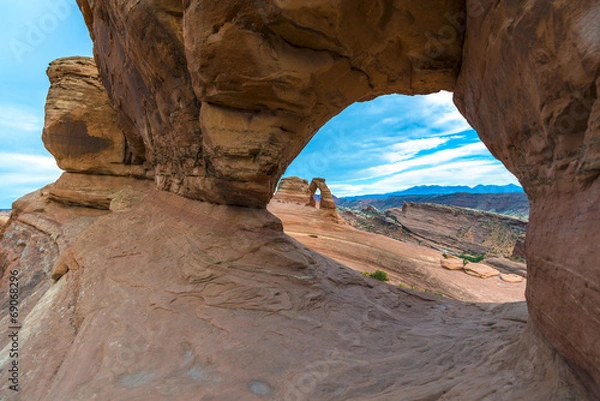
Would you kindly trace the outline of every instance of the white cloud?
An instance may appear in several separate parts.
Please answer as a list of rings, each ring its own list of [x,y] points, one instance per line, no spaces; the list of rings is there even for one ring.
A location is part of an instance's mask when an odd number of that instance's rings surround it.
[[[477,142],[456,148],[445,149],[420,157],[403,160],[387,164],[383,164],[368,168],[357,173],[357,180],[363,180],[383,177],[388,175],[395,174],[419,167],[430,166],[435,166],[453,161],[453,160],[480,155],[485,157],[489,152],[483,143]]]
[[[9,208],[11,202],[27,193],[40,188],[56,180],[62,172],[57,166],[54,158],[50,156],[32,155],[28,154],[0,152],[0,194],[2,194],[0,208]]]
[[[406,160],[412,158],[420,152],[426,150],[434,149],[448,142],[452,137],[433,137],[431,138],[423,138],[397,143],[390,146],[391,149],[382,154],[381,158],[387,162],[394,163]]]
[[[18,107],[11,105],[0,105],[0,128],[5,128],[29,132],[41,132],[43,125],[41,118],[39,116],[23,107]]]
[[[366,184],[345,184],[327,183],[333,194],[338,197],[365,194],[373,194],[394,192],[420,185],[461,185],[474,186],[480,184],[487,185],[519,184],[516,179],[500,162],[492,160],[463,160],[436,166],[432,166],[397,174]]]

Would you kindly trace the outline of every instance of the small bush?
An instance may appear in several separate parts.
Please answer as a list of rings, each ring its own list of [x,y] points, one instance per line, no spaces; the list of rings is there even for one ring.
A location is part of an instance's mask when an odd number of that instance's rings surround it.
[[[458,256],[461,258],[466,262],[477,263],[481,262],[485,257],[485,255],[468,255],[463,253]]]
[[[386,272],[379,270],[377,270],[373,273],[369,273],[368,276],[374,279],[381,281],[389,281],[389,279]]]

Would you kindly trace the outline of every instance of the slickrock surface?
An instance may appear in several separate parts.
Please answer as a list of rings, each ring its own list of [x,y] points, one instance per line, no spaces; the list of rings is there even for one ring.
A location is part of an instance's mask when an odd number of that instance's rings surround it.
[[[440,251],[410,243],[400,242],[380,235],[358,230],[348,225],[329,218],[327,211],[303,207],[289,203],[271,202],[267,209],[282,220],[285,233],[307,246],[359,272],[371,272],[382,270],[388,273],[390,284],[416,288],[428,292],[467,302],[515,302],[524,300],[525,283],[518,285],[511,285],[496,278],[485,280],[467,275],[462,271],[463,259],[451,257],[446,259]],[[446,260],[457,260],[461,270],[457,271],[448,271],[440,266]]]
[[[424,203],[406,203],[402,209],[389,209],[385,215],[391,218],[399,228],[420,242],[440,250],[447,250],[459,254],[464,252],[475,255],[500,256],[511,256],[518,237],[526,232],[527,222],[511,217],[481,211]]]
[[[583,399],[565,364],[527,322],[525,303],[493,304],[466,304],[377,282],[311,250],[283,233],[280,221],[264,210],[211,205],[156,191],[150,181],[128,179],[126,206],[113,211],[70,206],[49,199],[46,188],[17,201],[14,219],[2,238],[2,269],[19,269],[22,286],[21,340],[22,388],[17,400],[189,400],[193,399],[244,400],[358,400],[421,399],[469,400],[554,400]],[[51,269],[66,262],[71,266],[55,283],[50,279]],[[1,355],[7,355],[9,338],[1,338]],[[0,324],[7,327],[7,313],[1,313]],[[6,305],[7,291],[1,291],[1,304]],[[321,210],[290,205],[317,213]]]

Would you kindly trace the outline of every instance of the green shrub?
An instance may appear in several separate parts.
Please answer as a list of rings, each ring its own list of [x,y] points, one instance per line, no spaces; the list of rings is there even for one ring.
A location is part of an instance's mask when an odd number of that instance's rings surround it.
[[[389,279],[386,272],[379,270],[377,270],[373,273],[368,274],[368,276],[374,279],[381,281],[389,281]]]
[[[485,255],[468,255],[464,253],[462,253],[458,256],[467,262],[476,263],[477,263],[481,262],[485,257]]]

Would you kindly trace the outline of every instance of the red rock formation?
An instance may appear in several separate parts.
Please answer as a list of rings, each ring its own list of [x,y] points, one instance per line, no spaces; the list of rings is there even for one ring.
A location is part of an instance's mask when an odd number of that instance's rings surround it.
[[[519,236],[526,233],[527,222],[516,218],[482,211],[425,203],[405,203],[402,209],[389,209],[385,215],[392,217],[396,225],[401,225],[402,229],[418,240],[437,249],[451,251],[457,254],[464,253],[475,255],[484,255],[488,257],[499,256],[510,257]]]
[[[600,259],[600,247],[591,245],[600,242],[600,152],[600,78],[600,40],[599,35],[600,7],[596,1],[576,0],[567,2],[533,0],[525,2],[508,2],[484,1],[482,11],[469,16],[462,69],[456,89],[455,102],[488,147],[519,179],[532,202],[527,238],[528,285],[527,296],[532,322],[578,372],[596,399],[600,397],[600,351],[599,334],[600,276],[597,263]]]
[[[111,105],[107,94],[103,86],[93,59],[82,57],[71,57],[57,60],[51,63],[47,71],[51,84],[47,98],[45,120],[42,138],[47,149],[55,157],[59,167],[67,172],[118,175],[135,175],[144,177],[147,173],[131,153],[118,123],[118,118]]]
[[[276,183],[289,164],[324,123],[354,101],[365,100],[384,93],[420,94],[453,88],[461,58],[462,31],[448,25],[448,21],[463,10],[463,1],[432,0],[427,2],[402,1],[392,4],[387,1],[327,2],[264,1],[259,5],[231,0],[215,2],[191,2],[118,0],[102,1],[78,0],[93,39],[95,57],[132,152],[154,167],[159,188],[193,198],[219,203],[264,207],[272,196]]]
[[[324,209],[335,210],[336,206],[331,192],[325,182],[325,178],[313,178],[310,185],[309,189],[310,193],[310,197],[307,204],[311,206],[316,206],[316,201],[314,196],[317,190],[319,190],[320,194],[319,208]]]
[[[273,198],[273,201],[290,203],[294,203],[302,205],[306,205],[310,201],[311,195],[308,182],[307,180],[296,177],[287,177],[281,179],[276,192]]]
[[[517,238],[517,242],[516,242],[511,256],[514,257],[524,260],[526,259],[526,246],[525,248],[526,236],[522,235]]]

